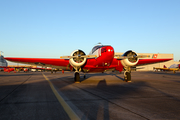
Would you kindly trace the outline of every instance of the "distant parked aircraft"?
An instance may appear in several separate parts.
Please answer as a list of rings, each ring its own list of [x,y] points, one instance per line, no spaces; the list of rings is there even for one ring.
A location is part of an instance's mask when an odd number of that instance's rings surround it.
[[[51,71],[51,73],[59,71],[65,72],[63,70],[59,69],[45,68],[34,67],[20,66],[16,66],[10,67],[0,66],[0,68],[3,68],[4,72],[14,72],[14,73],[22,71],[26,72],[30,71],[29,70],[37,72],[35,71]]]
[[[4,68],[4,72],[8,72],[8,73],[12,71],[15,72],[16,72],[14,68],[6,68],[8,67]]]
[[[0,66],[0,68],[3,68],[4,70],[4,72],[15,72],[13,73],[20,71],[22,71],[27,72],[29,68],[27,67],[22,67],[24,66],[18,67],[19,66],[13,67],[8,67]]]
[[[155,72],[156,71],[158,70],[165,71],[173,71],[174,74],[176,72],[174,71],[179,71],[180,69],[180,64],[172,64],[168,69],[164,64],[164,68],[158,68],[154,67]]]

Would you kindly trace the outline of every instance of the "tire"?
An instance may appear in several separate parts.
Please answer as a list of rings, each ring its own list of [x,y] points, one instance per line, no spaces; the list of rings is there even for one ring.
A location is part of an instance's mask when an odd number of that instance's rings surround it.
[[[129,72],[127,72],[127,81],[131,81],[131,73]]]
[[[125,72],[124,80],[127,81],[125,82],[131,81],[131,73],[129,72]]]

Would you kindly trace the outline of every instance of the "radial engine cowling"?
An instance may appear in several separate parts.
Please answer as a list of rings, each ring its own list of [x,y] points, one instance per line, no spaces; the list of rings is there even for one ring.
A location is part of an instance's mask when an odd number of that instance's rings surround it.
[[[137,55],[136,52],[135,52],[131,50],[130,50],[126,52],[121,56],[126,56],[131,58],[128,58],[121,60],[121,62],[123,66],[133,66],[137,64],[139,60],[137,56],[136,58]]]
[[[69,62],[71,65],[72,66],[75,68],[79,68],[85,64],[86,60],[86,58],[81,56],[87,55],[81,50],[76,50],[72,52],[71,55],[71,56],[75,56],[74,57],[69,59]]]

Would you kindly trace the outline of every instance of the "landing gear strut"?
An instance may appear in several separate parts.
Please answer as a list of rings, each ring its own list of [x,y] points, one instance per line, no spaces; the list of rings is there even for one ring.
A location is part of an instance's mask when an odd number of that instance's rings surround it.
[[[131,82],[131,71],[130,67],[125,67],[124,78],[125,81],[127,82]]]
[[[74,67],[75,71],[74,75],[74,79],[75,83],[80,83],[80,76],[79,72],[83,69],[76,67]]]
[[[84,80],[86,78],[86,74],[84,72]]]
[[[80,77],[79,72],[75,72],[74,77],[75,83],[80,83]]]

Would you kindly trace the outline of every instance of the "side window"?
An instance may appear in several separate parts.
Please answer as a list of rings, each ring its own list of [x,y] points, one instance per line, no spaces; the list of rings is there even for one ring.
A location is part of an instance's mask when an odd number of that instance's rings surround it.
[[[103,46],[96,46],[92,49],[92,53],[93,53],[98,49],[102,47]]]
[[[106,48],[102,48],[101,50],[101,54],[102,53],[106,52]]]

